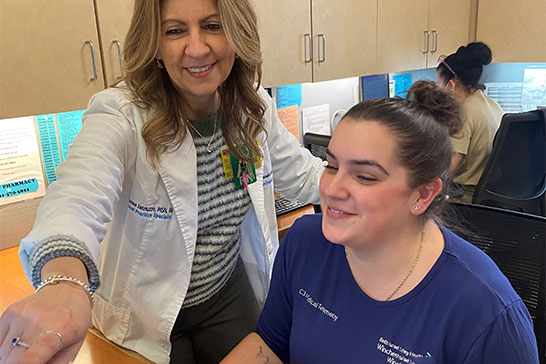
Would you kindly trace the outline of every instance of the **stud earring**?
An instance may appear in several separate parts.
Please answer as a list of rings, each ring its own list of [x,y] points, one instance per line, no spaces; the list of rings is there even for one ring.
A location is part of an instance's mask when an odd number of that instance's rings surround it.
[[[158,59],[156,59],[156,64],[159,69],[164,69],[164,65],[162,60]]]
[[[416,211],[420,210],[421,207],[419,205],[415,205],[413,208],[414,211]]]

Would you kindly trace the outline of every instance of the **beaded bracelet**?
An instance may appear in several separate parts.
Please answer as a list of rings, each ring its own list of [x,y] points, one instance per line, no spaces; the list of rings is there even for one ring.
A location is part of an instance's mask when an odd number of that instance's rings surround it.
[[[81,281],[75,278],[69,276],[61,275],[54,275],[49,277],[40,283],[36,288],[34,294],[38,293],[40,289],[41,289],[45,286],[50,285],[55,285],[62,281],[71,283],[75,284],[84,288],[88,295],[90,300],[91,306],[92,308],[94,305],[94,291],[88,285]]]

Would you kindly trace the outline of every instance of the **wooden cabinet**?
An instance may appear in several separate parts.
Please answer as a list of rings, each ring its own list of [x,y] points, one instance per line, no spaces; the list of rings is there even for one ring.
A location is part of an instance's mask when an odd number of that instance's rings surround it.
[[[312,0],[312,24],[314,44],[313,49],[313,81],[322,81],[370,74],[375,72],[376,54],[376,38],[377,0]]]
[[[438,55],[453,53],[459,46],[467,44],[471,38],[470,30],[472,23],[472,0],[379,0],[378,5],[378,14],[377,33],[378,42],[377,59],[377,70],[381,72],[392,72],[425,68],[436,66]]]
[[[115,40],[122,42],[132,13],[132,0],[96,0],[96,9],[93,0],[18,0],[16,1],[2,1],[0,5],[0,118],[5,118],[73,110],[86,109],[90,96],[116,81],[121,74],[117,43],[111,43]]]
[[[16,1],[2,1],[0,7],[0,118],[39,114],[69,110],[84,109],[90,96],[96,92],[104,89],[104,84],[94,6],[92,0],[18,0]],[[93,70],[92,49],[93,45],[96,68],[96,76]]]
[[[18,0],[0,2],[0,118],[7,118],[85,109],[91,96],[118,81],[121,74],[118,45],[122,46],[132,13],[133,0]],[[15,245],[31,230],[40,198],[0,206],[0,249]]]
[[[469,0],[448,1],[444,0],[430,0],[429,7],[429,17],[428,22],[431,35],[429,48],[429,52],[427,56],[427,67],[436,67],[439,55],[448,55],[455,52],[459,47],[474,41],[474,35],[471,31],[475,25],[475,13],[473,10],[476,4]],[[471,17],[474,13],[474,19]]]
[[[105,84],[108,87],[120,81],[123,75],[123,71],[122,64],[123,64],[122,55],[123,44],[130,22],[133,9],[134,0],[95,0],[96,4],[96,9],[100,35],[100,40],[104,66]]]
[[[379,0],[378,9],[378,31],[377,67],[380,72],[393,72],[403,70],[418,69],[426,66],[426,46],[425,42],[428,29],[428,0]]]
[[[479,0],[477,28],[477,40],[482,41],[490,46],[493,54],[493,62],[546,62],[546,0],[528,0],[516,2],[509,0]]]
[[[321,81],[373,73],[376,54],[376,22],[377,0],[338,0],[334,1],[320,0],[278,0],[274,1],[252,0],[257,15],[263,58],[263,77],[262,84],[267,87],[306,82]]]
[[[273,1],[263,0],[252,0],[258,19],[258,25],[260,36],[263,62],[262,66],[263,72],[262,85],[269,87],[312,81],[312,65],[310,53],[311,45],[311,15],[310,0],[277,0]]]

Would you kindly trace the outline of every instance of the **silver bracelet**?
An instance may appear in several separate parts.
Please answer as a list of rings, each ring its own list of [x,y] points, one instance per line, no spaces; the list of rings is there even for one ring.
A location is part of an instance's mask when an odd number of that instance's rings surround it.
[[[61,275],[53,275],[42,281],[36,288],[34,294],[38,293],[40,289],[48,285],[55,285],[62,281],[72,283],[80,286],[85,289],[89,297],[92,308],[94,305],[94,291],[88,285],[81,281],[75,278],[69,276]]]

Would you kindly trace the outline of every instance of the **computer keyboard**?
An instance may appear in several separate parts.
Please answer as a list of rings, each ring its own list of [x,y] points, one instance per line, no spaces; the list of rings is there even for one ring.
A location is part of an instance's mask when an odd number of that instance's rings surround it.
[[[308,204],[298,200],[291,200],[285,197],[281,196],[275,198],[275,202],[276,216],[280,216],[281,215],[297,209],[301,207],[307,206]]]

